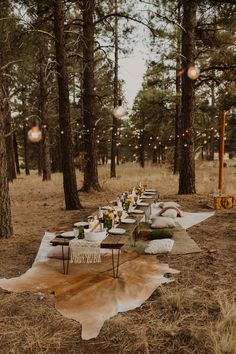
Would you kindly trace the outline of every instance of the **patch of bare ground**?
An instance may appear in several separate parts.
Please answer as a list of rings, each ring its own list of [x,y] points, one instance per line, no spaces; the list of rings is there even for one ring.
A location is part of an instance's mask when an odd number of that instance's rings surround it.
[[[214,216],[188,230],[190,235],[202,249],[201,253],[178,256],[158,256],[158,261],[168,263],[173,268],[180,270],[180,274],[174,276],[176,281],[158,288],[143,305],[135,310],[117,315],[106,322],[97,338],[87,341],[81,341],[81,327],[79,323],[65,318],[58,313],[54,306],[54,295],[28,293],[13,293],[0,289],[0,353],[22,354],[27,353],[44,354],[82,354],[86,353],[105,354],[143,353],[158,354],[190,353],[203,354],[236,354],[236,307],[235,303],[236,285],[236,255],[235,250],[236,228],[236,213],[235,209],[217,211]],[[98,193],[80,194],[84,209],[80,211],[64,211],[61,176],[55,175],[52,182],[42,184],[37,176],[25,177],[14,182],[11,187],[12,207],[15,233],[13,239],[1,240],[0,257],[0,277],[13,277],[22,274],[32,265],[45,229],[52,226],[65,224],[83,219],[102,204],[106,204],[117,196],[118,192],[133,186],[137,181],[128,174],[122,175],[123,167],[118,172],[118,179],[109,180],[107,170],[100,172],[101,183],[106,191]],[[152,186],[160,189],[162,200],[178,200],[184,211],[210,211],[206,206],[207,190],[200,189],[201,193],[193,196],[176,196],[176,180],[167,169],[162,169],[157,175],[146,170],[132,174]],[[169,175],[169,185],[163,183]],[[81,184],[81,175],[77,179]]]

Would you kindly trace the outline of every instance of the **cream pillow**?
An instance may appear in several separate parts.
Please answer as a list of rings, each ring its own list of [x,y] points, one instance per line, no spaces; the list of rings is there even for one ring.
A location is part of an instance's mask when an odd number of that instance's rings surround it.
[[[161,214],[161,216],[170,218],[175,219],[177,217],[178,213],[179,212],[175,209],[169,209],[165,211]]]
[[[175,222],[172,218],[161,216],[157,216],[157,217],[152,219],[151,229],[152,228],[173,228],[177,226]]]
[[[170,252],[173,246],[174,242],[174,240],[170,239],[159,239],[161,240],[156,240],[150,241],[148,245],[145,250],[145,253],[152,254],[165,253]]]
[[[174,207],[178,208],[181,206],[177,203],[172,201],[168,202],[161,202],[159,205],[160,208],[169,207]]]

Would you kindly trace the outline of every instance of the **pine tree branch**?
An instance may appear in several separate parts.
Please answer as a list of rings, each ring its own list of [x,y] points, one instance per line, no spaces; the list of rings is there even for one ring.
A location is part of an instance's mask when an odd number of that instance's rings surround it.
[[[162,19],[179,27],[182,31],[186,32],[185,28],[184,27],[183,28],[181,24],[167,16],[161,15],[160,13],[156,12],[154,12],[157,17]],[[158,8],[159,4],[158,5],[151,3],[147,1],[142,0],[138,0],[141,2],[148,5],[153,5]]]
[[[127,19],[135,22],[141,24],[146,27],[151,31],[154,36],[156,36],[156,34],[157,30],[153,28],[153,27],[139,19],[135,18],[123,13],[111,13],[102,17],[96,21],[94,23],[95,26],[100,23],[111,17],[115,17],[116,16],[118,17]]]
[[[225,70],[236,69],[236,63],[235,65],[233,64],[231,65],[216,65],[208,67],[205,68],[201,70],[201,72],[205,72],[213,70],[223,71]]]
[[[21,59],[17,59],[19,60],[14,60],[9,62],[0,68],[0,71],[4,71],[7,67],[14,64],[18,62],[22,62],[24,60]]]
[[[29,30],[25,31],[25,33],[32,32],[36,32],[41,33],[46,35],[55,41],[56,41],[55,37],[49,32],[43,30],[37,29],[31,29],[33,30]]]

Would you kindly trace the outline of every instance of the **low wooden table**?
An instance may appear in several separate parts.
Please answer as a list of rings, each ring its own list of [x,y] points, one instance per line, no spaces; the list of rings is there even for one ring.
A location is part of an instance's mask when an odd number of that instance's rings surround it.
[[[112,263],[113,277],[118,278],[119,271],[120,257],[120,251],[122,247],[130,241],[130,237],[136,239],[137,227],[137,223],[139,223],[144,216],[146,221],[146,213],[150,207],[150,205],[154,201],[155,197],[154,195],[153,198],[149,198],[144,200],[149,204],[148,206],[141,206],[136,208],[144,210],[144,214],[140,214],[130,213],[129,217],[133,218],[137,221],[131,224],[121,223],[120,222],[119,227],[126,229],[126,233],[122,235],[113,235],[109,234],[101,243],[101,248],[108,248],[112,250]],[[65,259],[64,246],[69,246],[69,242],[74,238],[64,238],[61,236],[57,236],[51,241],[52,245],[56,246],[57,245],[61,245],[62,247],[63,271],[66,276],[69,269],[70,249],[68,249],[68,254],[67,260]],[[117,257],[117,261],[115,265],[115,261],[114,250],[118,250]]]
[[[112,264],[113,276],[114,278],[118,278],[120,259],[120,251],[123,246],[129,242],[129,238],[125,235],[108,235],[101,243],[101,248],[108,248],[112,250]],[[69,242],[74,238],[64,238],[61,236],[56,236],[51,242],[53,246],[59,245],[62,246],[62,250],[63,270],[64,274],[67,275],[69,270],[70,250],[71,249],[68,249],[67,260],[65,257],[64,246],[69,246]],[[118,250],[116,265],[115,263],[115,259],[114,250]]]

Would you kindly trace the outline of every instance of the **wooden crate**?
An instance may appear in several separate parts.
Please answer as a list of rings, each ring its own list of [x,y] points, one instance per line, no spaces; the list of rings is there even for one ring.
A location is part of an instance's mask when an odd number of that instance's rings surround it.
[[[207,205],[212,208],[215,209],[228,209],[233,208],[234,202],[234,198],[231,196],[225,196],[227,195],[219,196],[211,194],[209,195],[208,196]]]

